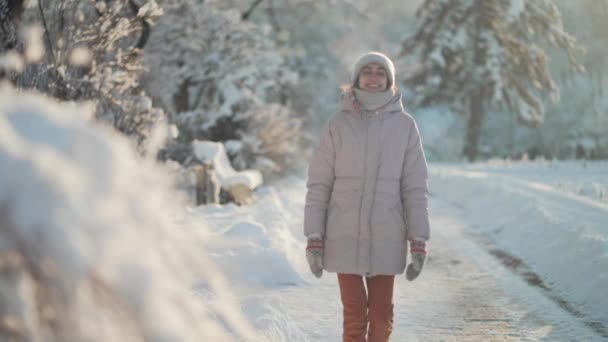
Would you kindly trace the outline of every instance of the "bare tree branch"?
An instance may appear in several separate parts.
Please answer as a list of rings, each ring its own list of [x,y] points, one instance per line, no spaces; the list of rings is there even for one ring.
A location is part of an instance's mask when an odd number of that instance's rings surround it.
[[[243,13],[242,18],[242,20],[248,20],[248,19],[256,8],[263,0],[255,0],[254,2],[247,11]]]
[[[38,7],[43,25],[44,29],[47,47],[53,63],[55,63],[56,59],[55,58],[54,49],[50,38],[50,34],[47,23],[43,8],[42,1],[43,0],[38,0]]]
[[[141,21],[142,31],[139,40],[135,46],[135,48],[143,49],[145,46],[149,38],[151,32],[151,28],[149,23],[143,18],[139,20]],[[140,6],[133,0],[129,0],[129,4],[131,8],[136,16],[139,12]]]

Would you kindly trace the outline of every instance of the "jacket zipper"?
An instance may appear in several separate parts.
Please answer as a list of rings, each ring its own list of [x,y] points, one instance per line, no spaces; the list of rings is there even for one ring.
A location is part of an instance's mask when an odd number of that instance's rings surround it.
[[[383,134],[383,117],[379,117],[379,128],[377,148],[378,148],[378,158],[376,162],[376,172],[374,180],[374,186],[372,194],[372,203],[370,209],[369,221],[370,235],[370,248],[369,252],[370,258],[370,274],[374,275],[373,270],[373,253],[372,255],[373,247],[373,237],[372,220],[372,216],[375,206],[376,194],[377,190],[377,186],[382,158],[382,143],[381,145]],[[378,112],[375,113],[378,115]]]
[[[365,141],[363,159],[364,168],[363,179],[363,186],[361,190],[360,203],[359,211],[358,228],[357,245],[356,249],[357,263],[357,269],[360,269],[360,247],[361,225],[362,219],[361,221],[363,199],[364,197],[367,180],[367,174],[366,176],[367,168],[367,154],[369,131],[369,122],[367,116],[360,110],[360,114],[364,120],[365,126]],[[371,259],[370,261],[370,269],[371,267]],[[365,272],[367,276],[368,272]]]

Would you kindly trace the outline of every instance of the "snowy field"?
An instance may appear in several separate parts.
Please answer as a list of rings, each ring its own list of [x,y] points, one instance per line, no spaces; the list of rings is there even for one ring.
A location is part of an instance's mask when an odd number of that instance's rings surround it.
[[[139,160],[128,142],[104,127],[92,124],[86,106],[60,105],[38,97],[5,91],[0,102],[0,293],[0,333],[31,340],[280,341],[340,341],[341,310],[336,275],[325,273],[320,281],[311,275],[305,262],[302,225],[305,190],[304,175],[295,175],[257,189],[253,205],[239,207],[235,205],[188,207],[172,189],[165,170],[149,160]],[[474,164],[432,164],[430,176],[432,234],[429,259],[420,278],[410,283],[401,275],[396,281],[394,341],[608,341],[608,298],[608,205],[605,200],[608,166],[606,162],[498,162]]]

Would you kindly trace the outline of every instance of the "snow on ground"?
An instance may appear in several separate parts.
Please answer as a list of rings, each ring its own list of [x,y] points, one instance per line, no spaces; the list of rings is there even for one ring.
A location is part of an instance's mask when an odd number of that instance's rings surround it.
[[[525,180],[529,184],[537,187],[585,197],[592,200],[608,204],[608,161],[564,161],[544,160],[540,159],[535,161],[513,161],[498,159],[484,163],[464,164],[458,164],[462,168],[471,171],[477,170],[490,174],[511,176],[521,182]]]
[[[483,235],[509,254],[510,262],[522,262],[541,278],[542,283],[536,284],[547,289],[558,299],[568,301],[564,305],[576,315],[585,316],[591,325],[595,325],[608,332],[608,298],[605,293],[608,286],[608,204],[600,197],[579,194],[564,188],[560,184],[569,184],[569,189],[582,188],[591,181],[600,189],[608,188],[608,162],[523,162],[519,163],[491,162],[465,165],[435,164],[431,174],[431,191],[433,196],[446,200],[461,208],[468,216],[468,221],[475,231]]]
[[[431,199],[431,205],[441,215],[435,215],[433,220],[434,228],[429,259],[420,277],[415,282],[408,282],[403,275],[397,277],[394,302],[394,328],[391,341],[583,341],[604,341],[597,334],[511,272],[476,243],[472,241],[466,216],[460,215],[460,209],[438,199]],[[332,274],[326,275],[319,281],[310,277],[308,286],[301,288],[292,287],[273,292],[272,296],[283,298],[286,303],[286,310],[302,330],[306,333],[304,341],[340,341],[342,318],[336,277]]]
[[[308,266],[304,263],[303,238],[301,231],[304,202],[301,179],[297,177],[296,186],[289,182],[285,183],[286,187],[278,192],[274,186],[262,186],[255,194],[257,201],[250,206],[239,207],[233,204],[202,206],[190,209],[185,221],[205,220],[211,229],[199,231],[205,241],[205,249],[225,273],[228,281],[241,301],[241,307],[253,325],[267,341],[303,341],[307,340],[298,323],[293,320],[284,298],[271,294],[286,288],[303,288],[308,286],[306,279]]]
[[[431,185],[433,196],[430,203],[433,228],[430,257],[422,276],[411,284],[401,276],[397,278],[395,297],[395,329],[392,340],[420,341],[424,340],[469,341],[476,340],[513,341],[566,341],[575,340],[596,341],[605,340],[606,335],[601,326],[594,326],[587,315],[591,306],[578,306],[574,313],[537,286],[531,286],[528,279],[513,271],[488,251],[488,245],[478,237],[482,232],[475,218],[460,198],[455,199],[444,193],[460,184],[471,189],[453,188],[454,195],[477,194],[481,202],[490,202],[499,191],[480,192],[471,184],[446,176],[447,171],[466,169],[462,164],[443,165],[432,168]],[[250,237],[246,249],[205,248],[214,252],[217,261],[229,270],[229,282],[242,285],[237,295],[243,298],[243,308],[253,325],[273,341],[339,341],[341,332],[341,307],[335,275],[325,273],[320,281],[310,275],[303,256],[302,218],[305,187],[304,178],[295,176],[275,184],[263,186],[256,194],[257,202],[249,207],[198,207],[191,212],[208,221],[214,234],[221,236],[235,229]],[[584,272],[593,285],[583,289],[592,292],[584,301],[602,300],[602,269],[580,267],[578,277]],[[510,207],[504,203],[493,211],[483,207],[485,216],[504,221],[513,216]],[[554,267],[553,258],[548,256],[544,265]],[[571,242],[572,236],[564,235],[563,239]],[[592,257],[601,262],[601,253]],[[528,224],[527,230],[538,229]],[[603,264],[594,263],[595,267],[602,268]],[[582,293],[580,289],[570,289],[576,293]],[[545,226],[538,228],[546,232]],[[577,316],[579,311],[586,315]]]

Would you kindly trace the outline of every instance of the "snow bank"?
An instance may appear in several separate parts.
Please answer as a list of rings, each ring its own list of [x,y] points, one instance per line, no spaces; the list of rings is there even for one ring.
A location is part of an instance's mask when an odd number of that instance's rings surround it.
[[[575,309],[588,315],[592,321],[608,322],[608,298],[605,294],[608,287],[608,205],[600,200],[587,197],[560,188],[558,184],[573,184],[595,181],[602,190],[608,185],[608,163],[558,162],[523,163],[491,162],[476,164],[433,164],[431,169],[430,186],[432,195],[453,203],[462,208],[472,224],[481,232],[490,237],[502,249],[523,260],[558,295],[574,305]]]
[[[229,226],[227,230],[223,232],[223,240],[229,243],[220,251],[215,250],[213,255],[220,256],[215,259],[229,279],[238,279],[235,283],[245,285],[250,288],[255,287],[271,288],[284,285],[294,285],[300,282],[300,277],[290,264],[283,252],[275,246],[271,246],[271,241],[265,227],[254,221],[242,221]]]
[[[286,231],[287,227],[281,227],[274,224],[270,224],[259,217],[252,217],[255,211],[261,209],[257,206],[243,211],[240,207],[230,204],[225,206],[213,205],[202,206],[194,209],[192,220],[196,221],[200,218],[205,218],[209,223],[209,230],[199,231],[206,243],[205,248],[224,273],[233,286],[249,291],[282,287],[303,284],[302,279],[292,263],[290,256],[291,250],[287,250],[283,243],[283,239],[296,239],[290,231]],[[267,197],[263,196],[262,201],[267,202]],[[301,247],[296,250],[301,252]]]
[[[257,340],[228,290],[228,284],[214,263],[200,247],[201,243],[185,229],[177,229],[175,217],[180,216],[169,206],[171,194],[166,176],[155,166],[140,160],[126,139],[90,122],[91,114],[86,108],[56,103],[39,95],[24,94],[5,87],[0,90],[0,263],[3,271],[0,275],[0,336],[28,340],[144,341],[220,341],[240,338]],[[197,283],[214,296],[205,300],[196,297],[192,289]],[[206,227],[205,220],[199,220],[197,229]]]
[[[268,187],[262,185],[257,192],[258,198],[253,204],[241,207],[231,203],[223,206],[217,205],[209,205],[192,208],[190,212],[191,217],[183,218],[188,221],[196,221],[203,218],[207,221],[209,229],[197,229],[205,244],[205,248],[214,260],[219,265],[241,300],[241,307],[256,330],[264,337],[261,341],[303,341],[308,340],[299,327],[300,323],[294,322],[286,304],[280,294],[282,290],[304,286],[308,283],[303,277],[311,277],[304,256],[304,244],[301,225],[303,210],[294,211],[293,208],[303,208],[305,181],[302,177],[289,177]]]
[[[544,185],[550,187],[554,190],[565,194],[579,195],[592,200],[608,204],[608,161],[582,161],[578,160],[566,161],[557,161],[538,159],[534,161],[514,161],[499,159],[494,159],[484,163],[470,164],[466,166],[467,170],[479,170],[484,172],[510,175],[520,180]]]

